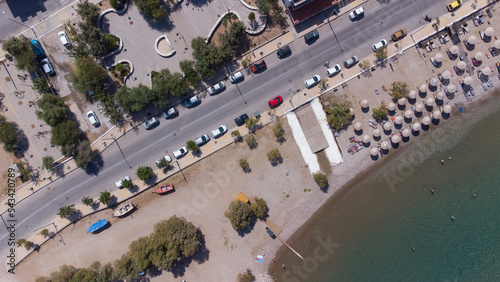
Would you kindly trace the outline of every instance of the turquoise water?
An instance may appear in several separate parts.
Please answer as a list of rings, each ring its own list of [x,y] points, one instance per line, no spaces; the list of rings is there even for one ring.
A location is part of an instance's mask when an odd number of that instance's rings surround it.
[[[500,281],[500,111],[500,103],[497,96],[485,103],[467,108],[464,114],[455,113],[449,121],[424,136],[418,137],[414,145],[399,149],[400,153],[362,183],[356,186],[347,196],[323,209],[308,227],[309,231],[300,239],[290,240],[291,245],[305,258],[304,262],[288,251],[279,264],[286,264],[286,270],[277,267],[270,272],[279,281]],[[446,160],[444,166],[440,162],[441,158]]]

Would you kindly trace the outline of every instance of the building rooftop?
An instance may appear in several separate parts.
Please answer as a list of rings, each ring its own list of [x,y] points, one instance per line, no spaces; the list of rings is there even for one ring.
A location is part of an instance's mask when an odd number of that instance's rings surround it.
[[[295,25],[325,10],[338,3],[340,0],[284,0],[285,6],[294,24]]]

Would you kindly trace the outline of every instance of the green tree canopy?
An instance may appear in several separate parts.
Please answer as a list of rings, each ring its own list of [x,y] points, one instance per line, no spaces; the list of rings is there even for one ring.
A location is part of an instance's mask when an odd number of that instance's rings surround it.
[[[43,94],[42,95],[50,92],[50,87],[48,83],[45,79],[44,77],[41,77],[37,78],[32,81],[33,83],[33,89],[39,93],[39,94]]]
[[[352,113],[351,115],[349,104],[345,103],[331,103],[330,106],[329,106],[325,108],[325,112],[327,115],[327,120],[330,126],[335,129],[339,130],[348,125],[352,118]]]
[[[253,211],[251,205],[247,203],[240,201],[232,201],[229,206],[228,210],[225,212],[225,216],[229,219],[234,230],[238,231],[238,230],[246,228],[251,222],[253,215]]]
[[[18,132],[16,126],[13,122],[8,122],[5,116],[1,115],[0,116],[0,143],[4,143],[4,150],[8,152],[14,152],[18,141]]]
[[[314,174],[313,175],[314,179],[318,185],[321,189],[325,188],[328,184],[328,180],[325,174],[319,172]]]
[[[86,1],[77,4],[77,7],[76,12],[80,15],[83,20],[92,24],[97,27],[97,21],[100,14],[99,10],[97,6],[85,0]]]
[[[118,104],[125,112],[130,113],[136,112],[141,110],[148,105],[154,100],[154,93],[146,86],[142,84],[137,85],[139,86],[129,89],[125,86],[120,87],[115,95],[115,99]]]
[[[105,191],[100,193],[99,202],[105,205],[106,205],[111,201],[111,197],[112,197],[111,193],[107,191]]]
[[[184,60],[179,63],[181,69],[184,74],[187,84],[194,86],[198,85],[201,80],[201,78],[195,70],[192,61],[188,60]]]
[[[53,127],[64,122],[68,120],[67,108],[66,107],[63,99],[59,97],[52,94],[46,94],[42,95],[42,98],[37,102],[37,106],[42,110],[37,110],[36,113],[37,117],[45,122],[49,125]]]
[[[196,152],[198,149],[198,147],[195,141],[191,140],[188,140],[186,143],[186,145],[187,149],[193,152]]]
[[[60,207],[58,213],[56,214],[60,216],[60,218],[66,218],[68,217],[76,211],[72,206],[68,205],[66,206]]]
[[[381,61],[385,60],[387,58],[388,54],[387,46],[385,46],[380,48],[375,51],[375,55],[378,60]]]
[[[10,37],[2,44],[2,48],[10,54],[10,55],[15,57],[15,64],[17,69],[24,70],[32,72],[36,71],[38,68],[36,55],[32,49],[30,39],[26,38],[26,37],[22,35],[18,37]]]
[[[79,133],[75,123],[72,121],[67,121],[59,124],[53,127],[51,133],[52,134],[50,142],[54,145],[59,146],[63,146],[67,144],[76,144],[78,141],[78,135]]]
[[[51,170],[54,168],[54,160],[52,156],[46,156],[42,158],[42,168],[43,168],[50,171]]]
[[[267,212],[267,204],[265,200],[261,198],[256,198],[255,201],[255,203],[251,205],[253,214],[258,218],[262,219],[266,216]]]
[[[102,66],[94,64],[91,60],[85,60],[79,63],[78,62],[75,72],[71,75],[71,79],[73,83],[74,88],[82,93],[86,93],[90,90],[96,92],[101,88],[102,88],[107,78],[107,72]]]
[[[392,86],[391,93],[394,98],[399,99],[400,99],[407,96],[409,93],[409,88],[406,82],[394,81],[392,84]]]
[[[153,22],[156,22],[166,16],[168,12],[167,10],[162,4],[160,0],[133,0],[133,1],[141,12],[151,17]]]
[[[150,179],[153,174],[153,171],[151,167],[147,166],[139,166],[136,172],[137,177],[142,180],[146,180]]]
[[[80,168],[85,169],[87,166],[92,160],[97,153],[96,151],[92,150],[90,142],[87,140],[83,140],[85,141],[82,141],[78,148],[78,152],[75,158],[76,165]]]
[[[382,105],[380,107],[376,108],[373,109],[373,115],[376,119],[380,120],[385,118],[389,113],[389,112],[386,106]]]

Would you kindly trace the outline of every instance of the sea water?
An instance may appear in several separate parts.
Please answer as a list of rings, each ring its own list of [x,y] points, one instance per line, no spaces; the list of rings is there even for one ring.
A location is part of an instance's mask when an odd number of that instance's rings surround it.
[[[354,187],[347,196],[325,208],[314,218],[301,238],[290,242],[305,260],[299,258],[290,252],[278,262],[285,264],[285,269],[276,266],[270,273],[279,281],[500,281],[500,99],[493,97],[487,101],[466,107],[464,113],[455,112],[448,121],[443,122],[424,136],[415,137],[406,145],[391,151],[395,156],[369,177]]]

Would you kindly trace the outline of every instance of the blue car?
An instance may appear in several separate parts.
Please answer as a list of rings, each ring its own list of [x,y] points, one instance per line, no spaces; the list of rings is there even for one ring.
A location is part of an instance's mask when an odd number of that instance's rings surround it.
[[[41,46],[37,40],[33,39],[32,41],[31,39],[31,43],[32,49],[33,49],[35,53],[38,58],[43,58],[45,56],[43,50]]]

